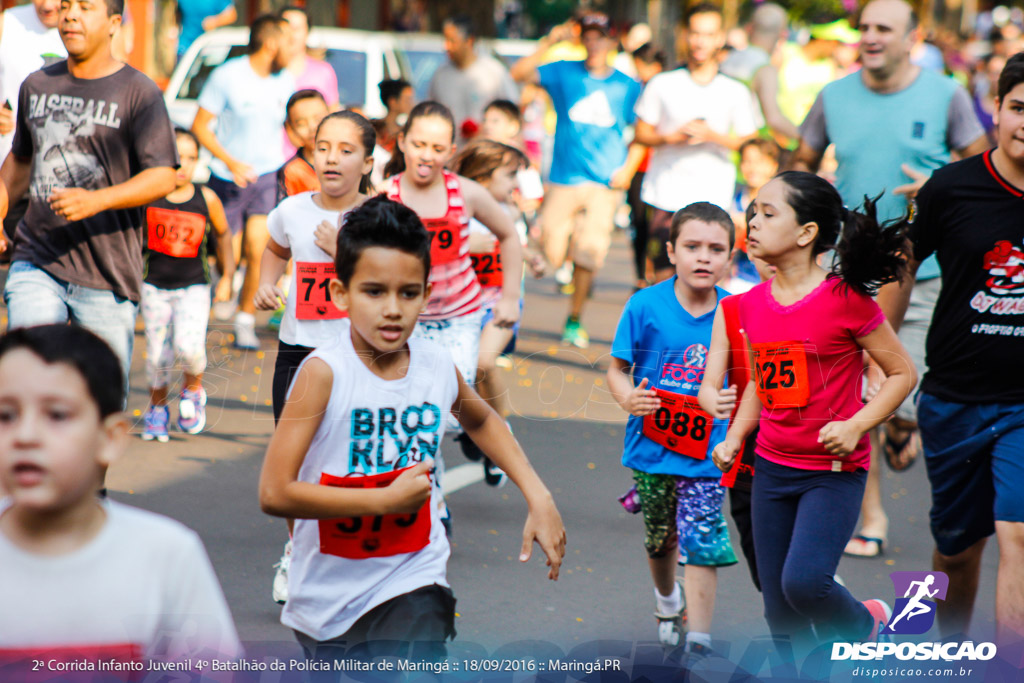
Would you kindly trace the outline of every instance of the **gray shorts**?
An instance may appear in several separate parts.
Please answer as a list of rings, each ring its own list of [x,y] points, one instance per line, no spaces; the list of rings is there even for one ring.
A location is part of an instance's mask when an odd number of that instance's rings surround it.
[[[941,287],[941,278],[938,277],[916,282],[912,290],[910,301],[904,320],[898,333],[899,338],[913,360],[919,379],[924,375],[926,370],[925,357],[925,343],[927,334]],[[896,415],[899,419],[914,423],[917,423],[916,394],[915,390],[896,411]]]

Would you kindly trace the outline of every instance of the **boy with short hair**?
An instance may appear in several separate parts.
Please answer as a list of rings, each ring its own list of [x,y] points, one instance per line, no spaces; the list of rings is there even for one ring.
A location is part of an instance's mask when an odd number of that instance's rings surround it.
[[[331,301],[349,314],[350,326],[339,340],[314,350],[301,365],[268,450],[260,480],[260,506],[269,514],[295,519],[288,597],[281,622],[292,629],[309,657],[323,657],[334,647],[367,641],[369,656],[407,654],[403,644],[423,642],[426,649],[412,654],[432,660],[445,657],[444,640],[454,635],[454,600],[445,575],[450,548],[440,516],[441,490],[433,469],[450,412],[456,416],[473,441],[486,445],[485,452],[521,489],[530,507],[519,560],[527,562],[535,539],[547,555],[550,579],[557,579],[566,539],[561,519],[549,493],[501,418],[462,380],[447,350],[427,340],[410,337],[429,296],[430,237],[413,210],[380,195],[348,213],[338,237],[335,265],[338,278],[330,282]]]
[[[518,106],[510,100],[498,99],[489,103],[484,110],[484,116],[481,128],[481,137],[510,145],[518,148],[522,148],[521,132],[523,120]]]
[[[0,338],[0,491],[6,492],[0,503],[0,583],[10,587],[0,611],[0,659],[44,658],[101,658],[128,662],[145,658],[238,657],[241,648],[225,599],[198,535],[166,517],[97,497],[106,467],[126,450],[130,423],[121,411],[123,394],[120,364],[113,351],[99,337],[80,327],[59,324],[17,329]]]
[[[303,89],[294,93],[287,102],[285,128],[288,138],[297,149],[296,154],[282,166],[277,175],[277,204],[289,196],[308,191],[318,191],[320,187],[313,165],[313,156],[316,132],[319,124],[330,111],[322,94],[316,89]]]
[[[672,218],[667,253],[676,270],[674,277],[634,294],[626,305],[613,340],[608,380],[613,397],[630,414],[622,463],[633,470],[644,516],[646,549],[655,586],[659,639],[668,648],[679,644],[683,619],[688,617],[691,631],[686,635],[686,651],[698,654],[710,654],[710,633],[717,583],[716,567],[737,563],[721,511],[724,492],[719,482],[720,473],[709,456],[713,446],[724,438],[726,425],[700,409],[696,399],[705,369],[715,310],[726,292],[715,285],[727,271],[735,235],[732,221],[726,211],[705,201],[682,208]],[[685,566],[685,591],[674,582],[676,560]]]

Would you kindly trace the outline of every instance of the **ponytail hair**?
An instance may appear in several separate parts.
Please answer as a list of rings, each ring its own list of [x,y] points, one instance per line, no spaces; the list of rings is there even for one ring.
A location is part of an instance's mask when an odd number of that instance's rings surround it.
[[[883,284],[900,281],[906,269],[906,252],[908,223],[905,218],[887,222],[884,226],[878,223],[876,205],[881,195],[871,198],[865,197],[861,212],[846,209],[838,192],[831,184],[814,174],[795,171],[787,171],[776,176],[787,185],[787,198],[799,224],[814,222],[818,227],[818,234],[811,251],[815,256],[836,248],[837,260],[829,276],[837,279],[856,291],[873,297]]]
[[[451,111],[444,105],[435,101],[428,100],[419,103],[413,108],[400,132],[403,138],[407,136],[413,122],[418,118],[434,116],[439,117],[447,121],[451,128],[451,141],[455,141],[456,124]],[[404,154],[399,147],[396,141],[392,156],[385,166],[383,172],[383,177],[386,179],[403,172],[406,167]]]
[[[364,149],[364,158],[372,157],[376,142],[376,131],[371,122],[360,114],[350,110],[342,110],[328,114],[318,125],[315,138],[318,139],[323,126],[329,121],[336,120],[348,121],[357,127],[361,143]],[[363,194],[369,195],[373,194],[374,188],[371,180],[372,170],[371,173],[364,174],[361,178],[358,191]]]

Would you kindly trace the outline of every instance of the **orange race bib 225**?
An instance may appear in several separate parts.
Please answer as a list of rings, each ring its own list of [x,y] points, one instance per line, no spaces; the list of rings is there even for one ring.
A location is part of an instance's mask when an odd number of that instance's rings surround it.
[[[757,393],[766,408],[797,408],[806,406],[809,399],[809,388],[806,351],[802,342],[787,341],[767,343],[752,343]]]

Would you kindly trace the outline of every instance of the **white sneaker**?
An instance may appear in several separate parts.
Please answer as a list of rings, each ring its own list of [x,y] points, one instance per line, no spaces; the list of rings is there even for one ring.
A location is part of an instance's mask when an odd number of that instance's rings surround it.
[[[290,566],[292,551],[292,541],[290,538],[284,547],[283,554],[278,562],[274,566],[277,570],[274,577],[272,587],[272,597],[275,602],[279,604],[286,604],[288,597],[288,573]]]
[[[234,326],[234,333],[235,335],[234,346],[239,349],[246,350],[258,350],[260,347],[260,342],[255,332],[255,327],[253,322],[239,320],[240,315],[236,315]]]

